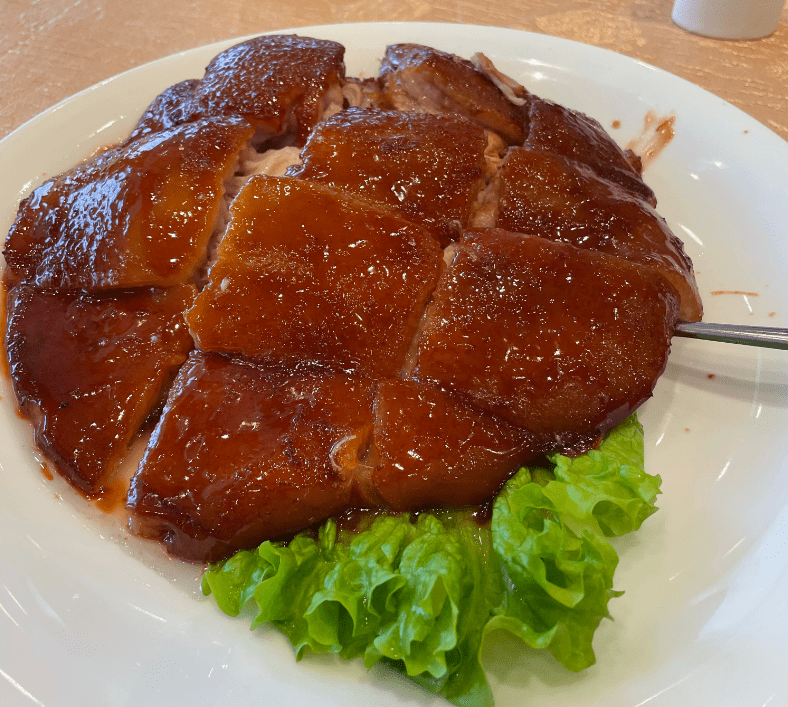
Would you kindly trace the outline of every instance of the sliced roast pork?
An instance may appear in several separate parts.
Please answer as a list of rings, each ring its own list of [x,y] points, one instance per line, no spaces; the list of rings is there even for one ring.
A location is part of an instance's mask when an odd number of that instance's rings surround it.
[[[399,110],[462,116],[499,135],[509,144],[521,145],[525,137],[523,113],[520,107],[512,103],[489,77],[477,69],[470,61],[436,49],[416,44],[397,44],[388,47],[380,69],[380,79],[383,97],[390,105]]]
[[[232,205],[232,219],[205,287],[187,317],[199,349],[224,352],[293,367],[316,365],[375,376],[394,376],[400,371],[426,302],[443,267],[442,250],[426,230],[369,201],[297,179],[258,176],[248,182]]]
[[[153,101],[127,142],[46,183],[23,201],[6,243],[9,316],[6,341],[17,400],[33,423],[41,450],[71,482],[89,494],[98,494],[184,360],[127,497],[134,529],[187,559],[214,560],[267,539],[285,537],[353,507],[399,511],[485,503],[518,467],[550,451],[580,452],[649,397],[666,363],[676,318],[700,319],[702,309],[689,258],[653,208],[654,194],[641,183],[639,167],[589,118],[533,96],[478,55],[475,63],[417,44],[389,46],[378,79],[345,80],[341,44],[292,36],[274,36],[245,41],[214,58],[203,77],[176,84]]]
[[[133,131],[131,139],[201,118],[225,116],[240,116],[249,121],[257,131],[256,143],[260,144],[269,138],[290,133],[299,144],[303,144],[309,131],[320,119],[341,109],[343,105],[342,84],[344,77],[344,46],[335,42],[291,35],[273,35],[254,38],[231,47],[214,57],[207,67],[203,78],[187,80],[165,90],[150,105]]]
[[[293,533],[345,510],[352,502],[355,476],[363,464],[372,430],[372,380],[322,373],[289,373],[214,354],[194,352],[178,375],[163,413],[127,497],[136,533],[162,540],[169,551],[188,559],[215,560],[243,547],[252,547],[265,540]]]
[[[80,166],[45,183],[23,201],[7,238],[4,253],[7,262],[6,283],[29,282],[41,288],[93,291],[146,286],[168,286],[191,282],[207,257],[208,245],[219,216],[226,180],[233,173],[239,152],[253,135],[250,125],[238,117],[200,121],[154,134],[124,147],[111,150]]]
[[[195,119],[194,97],[200,82],[196,79],[187,79],[168,88],[158,95],[143,114],[129,137],[127,143],[157,132],[173,128]]]
[[[442,277],[426,313],[424,329],[419,340],[415,378],[443,386],[536,435],[551,437],[556,447],[576,446],[617,424],[649,397],[667,362],[673,328],[678,316],[678,297],[673,287],[653,270],[610,255],[540,238],[496,229],[465,233],[452,263]]]
[[[47,292],[22,284],[9,292],[6,344],[15,394],[22,411],[34,424],[36,442],[67,479],[86,493],[97,493],[116,468],[129,443],[158,402],[193,345],[182,315],[192,302],[197,291],[191,286],[97,294]]]
[[[402,510],[483,503],[500,487],[522,462],[533,458],[538,450],[532,435],[454,395],[431,386],[396,380],[381,381],[321,371],[295,372],[220,355],[194,352],[181,370],[130,489],[127,502],[135,533],[162,540],[169,551],[184,558],[211,561],[267,540],[287,536],[354,507]]]
[[[255,38],[232,47],[217,55],[209,64],[195,94],[194,103],[197,116],[242,115],[254,125],[260,136],[274,136],[289,132],[295,133],[299,144],[303,144],[310,129],[324,116],[342,108],[341,80],[344,76],[344,46],[335,42],[291,35],[274,35]]]
[[[349,108],[320,123],[311,134],[302,152],[302,165],[288,171],[289,175],[353,193],[368,199],[386,204],[408,219],[422,224],[433,232],[443,246],[459,237],[462,228],[467,227],[478,201],[477,196],[494,170],[485,158],[487,139],[482,128],[460,117],[354,108]]]
[[[537,235],[544,238],[615,255],[652,267],[677,289],[681,298],[681,320],[698,321],[702,318],[702,306],[690,260],[684,252],[682,243],[671,231],[664,220],[647,203],[613,183],[600,178],[590,169],[554,153],[520,148],[511,148],[500,169],[501,191],[496,226],[507,230]]]
[[[590,168],[600,177],[615,183],[620,187],[656,207],[656,198],[652,190],[642,181],[640,169],[632,165],[632,156],[624,152],[604,130],[598,122],[586,115],[530,94],[526,107],[528,118],[528,133],[524,145],[530,149],[551,152]]]
[[[382,506],[398,511],[451,506],[479,505],[490,499],[519,467],[544,450],[536,436],[479,407],[458,395],[412,381],[387,380],[380,383],[375,401],[375,445],[378,461],[371,475],[371,485]]]

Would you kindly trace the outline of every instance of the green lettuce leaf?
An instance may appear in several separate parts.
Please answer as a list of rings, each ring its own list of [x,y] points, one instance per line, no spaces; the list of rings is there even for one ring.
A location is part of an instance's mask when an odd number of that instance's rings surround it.
[[[494,503],[491,523],[480,527],[469,511],[457,510],[418,515],[379,515],[355,532],[338,531],[334,520],[326,522],[316,538],[302,533],[287,544],[266,542],[253,551],[243,551],[205,571],[203,593],[213,595],[222,610],[234,616],[253,600],[259,611],[252,628],[269,621],[289,638],[299,660],[306,650],[337,653],[347,658],[361,656],[368,668],[380,661],[391,664],[428,689],[463,707],[489,707],[494,703],[479,656],[489,633],[504,629],[534,648],[547,649],[567,668],[577,671],[593,663],[592,637],[601,620],[608,616],[608,601],[619,594],[611,589],[618,558],[611,545],[594,530],[613,536],[637,528],[653,512],[660,479],[643,473],[642,427],[632,417],[609,434],[598,450],[573,459],[557,455],[552,459],[555,469],[521,469],[505,486]]]
[[[591,643],[594,632],[602,618],[608,617],[607,603],[616,593],[612,591],[613,575],[619,559],[607,541],[585,530],[579,536],[563,523],[555,506],[538,483],[532,481],[530,470],[522,469],[504,488],[495,503],[491,528],[494,546],[510,582],[509,591],[489,628],[505,628],[535,648],[548,648],[567,669],[577,671],[595,663]]]
[[[597,450],[572,458],[557,454],[551,457],[555,479],[545,486],[544,493],[553,503],[557,511],[584,524],[590,524],[607,536],[619,536],[638,529],[646,518],[656,512],[655,500],[660,491],[661,477],[648,475],[644,470],[643,428],[634,414],[612,430]]]

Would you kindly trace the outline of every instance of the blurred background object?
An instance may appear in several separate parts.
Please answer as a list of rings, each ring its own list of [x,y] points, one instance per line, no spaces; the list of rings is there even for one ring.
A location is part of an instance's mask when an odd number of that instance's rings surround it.
[[[785,0],[675,0],[671,18],[681,27],[696,34],[723,39],[747,40],[763,38],[772,34],[778,27]]]

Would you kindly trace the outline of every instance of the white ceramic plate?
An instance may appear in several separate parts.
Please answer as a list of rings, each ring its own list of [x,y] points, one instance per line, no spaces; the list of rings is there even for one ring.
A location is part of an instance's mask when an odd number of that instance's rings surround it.
[[[603,622],[595,640],[598,664],[580,674],[570,674],[536,651],[522,651],[505,638],[488,649],[487,666],[498,705],[534,704],[764,707],[787,703],[788,549],[788,353],[678,339],[653,399],[643,408],[649,470],[664,477],[661,509],[636,535],[616,542],[621,558],[615,586],[627,593],[610,604],[616,622]],[[134,539],[59,482],[46,480],[34,453],[29,427],[15,414],[10,391],[4,382],[0,416],[0,704],[84,707],[203,705],[407,705],[443,703],[384,668],[367,673],[359,663],[312,656],[297,665],[287,642],[271,629],[249,633],[248,621],[228,619],[199,594],[197,568],[164,558],[157,547]],[[298,29],[301,34],[335,39],[347,45],[348,74],[373,74],[388,42],[421,42],[466,56],[482,50],[503,70],[537,93],[597,117],[624,144],[640,133],[646,112],[676,113],[676,137],[646,173],[666,217],[694,261],[708,321],[788,326],[788,288],[784,287],[788,251],[788,144],[736,108],[680,79],[620,55],[550,37],[486,27],[415,24],[365,24]],[[0,228],[9,227],[20,198],[43,180],[126,134],[148,102],[164,87],[188,77],[199,77],[207,61],[230,42],[173,56],[101,83],[37,117],[0,143]],[[713,295],[720,290],[749,291],[758,295]]]

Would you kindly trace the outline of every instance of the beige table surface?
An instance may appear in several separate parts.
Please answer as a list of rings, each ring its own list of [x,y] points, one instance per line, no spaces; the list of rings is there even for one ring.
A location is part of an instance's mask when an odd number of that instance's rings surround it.
[[[788,140],[788,6],[774,35],[757,41],[723,41],[696,36],[679,29],[670,19],[672,0],[301,0],[286,2],[267,0],[41,0],[0,0],[0,139],[37,114],[78,91],[125,70],[172,53],[219,40],[278,29],[319,24],[370,21],[426,21],[492,25],[553,35],[604,47],[644,61],[681,76],[733,103]]]

